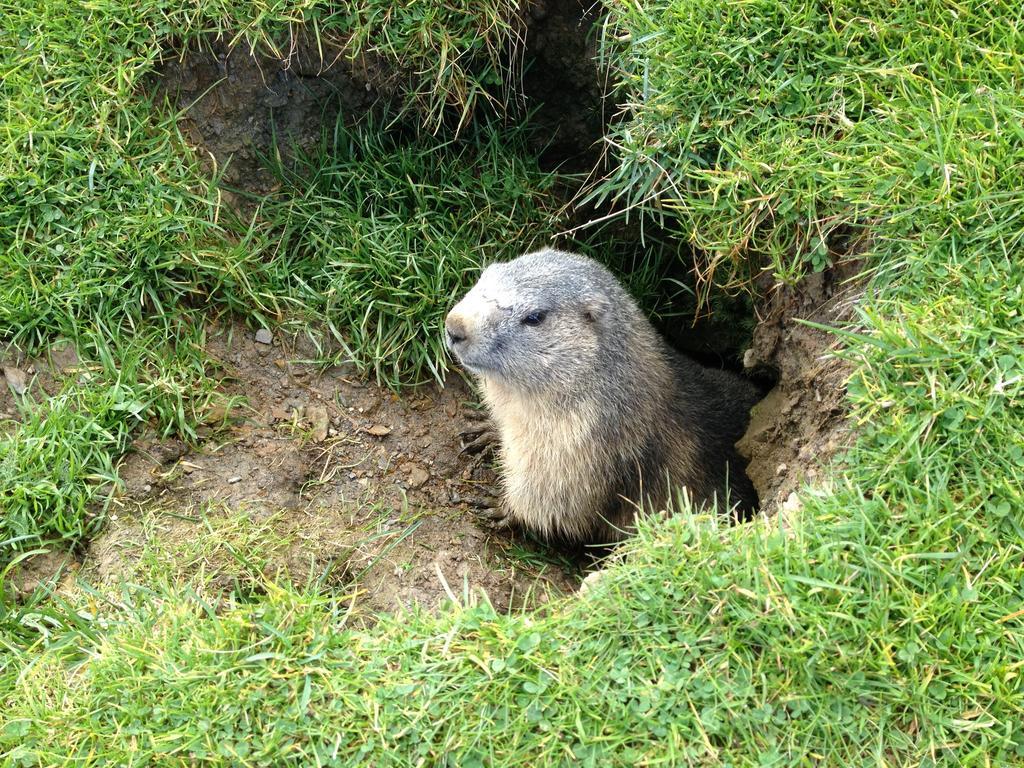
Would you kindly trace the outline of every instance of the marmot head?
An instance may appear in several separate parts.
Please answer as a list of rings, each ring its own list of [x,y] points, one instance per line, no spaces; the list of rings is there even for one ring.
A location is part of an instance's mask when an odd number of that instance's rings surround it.
[[[483,271],[478,282],[448,314],[445,325],[447,345],[469,371],[481,377],[499,380],[502,384],[526,391],[568,396],[591,379],[593,371],[615,358],[615,347],[626,342],[619,320],[627,317],[634,302],[607,269],[588,258],[546,248],[508,262],[492,264]]]

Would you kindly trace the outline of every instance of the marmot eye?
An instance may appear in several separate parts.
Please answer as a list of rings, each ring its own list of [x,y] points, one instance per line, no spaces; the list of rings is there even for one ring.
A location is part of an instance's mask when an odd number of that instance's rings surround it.
[[[522,318],[522,322],[524,325],[535,326],[539,325],[544,320],[546,313],[541,311],[536,311],[528,314]]]

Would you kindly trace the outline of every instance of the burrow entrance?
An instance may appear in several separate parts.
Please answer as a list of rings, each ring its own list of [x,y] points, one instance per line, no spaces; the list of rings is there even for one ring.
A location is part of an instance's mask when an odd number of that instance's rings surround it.
[[[169,570],[211,569],[211,579],[229,583],[254,570],[304,583],[357,583],[368,611],[486,597],[500,610],[534,608],[578,586],[583,564],[519,536],[496,535],[479,525],[473,511],[481,498],[497,494],[497,479],[491,466],[461,452],[462,408],[476,396],[457,374],[443,388],[431,385],[398,396],[339,366],[325,371],[304,361],[316,356],[296,338],[269,337],[230,321],[209,327],[207,352],[223,366],[230,390],[248,404],[205,431],[204,443],[195,448],[143,434],[121,468],[126,491],[114,501],[109,523],[76,564],[88,582],[111,583],[136,577],[142,552],[160,552]],[[720,301],[721,313],[696,323],[669,300],[657,325],[676,346],[705,364],[741,370],[759,382],[766,392],[740,445],[766,515],[776,514],[802,482],[815,479],[822,463],[842,446],[845,367],[827,354],[835,339],[798,321],[833,324],[849,317],[858,265],[849,262],[791,286],[777,285],[769,274],[757,277],[755,295]],[[361,115],[387,95],[390,79],[377,62],[352,61],[299,36],[282,59],[211,39],[185,52],[171,52],[152,87],[180,113],[180,128],[220,179],[228,203],[244,209],[247,197],[269,194],[276,181],[261,159],[272,153],[312,148],[339,115]],[[594,61],[594,9],[569,0],[534,5],[526,20],[526,62],[523,89],[545,141],[536,148],[545,165],[577,170],[592,167],[600,155],[599,141],[613,109],[602,102],[603,81]],[[239,539],[224,550],[195,550],[195,540],[213,536]],[[21,362],[59,377],[60,359]],[[243,568],[231,553],[248,545],[259,551]],[[3,390],[0,409],[14,414],[13,399]],[[664,275],[667,286],[681,275]],[[630,239],[620,229],[617,244]]]

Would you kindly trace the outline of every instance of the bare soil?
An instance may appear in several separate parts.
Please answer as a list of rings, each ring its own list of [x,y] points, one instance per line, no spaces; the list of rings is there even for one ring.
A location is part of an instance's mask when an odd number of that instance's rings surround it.
[[[78,372],[79,358],[72,344],[65,342],[59,342],[51,345],[45,354],[34,357],[27,356],[19,349],[14,347],[0,348],[0,421],[8,420],[11,424],[21,419],[18,407],[19,397],[23,395],[36,398],[55,395],[61,390],[63,379]]]
[[[358,579],[361,607],[370,613],[415,605],[434,607],[449,597],[483,593],[501,611],[541,605],[552,595],[574,590],[581,576],[577,566],[519,535],[493,533],[477,521],[477,506],[496,493],[496,478],[486,463],[461,453],[462,409],[475,398],[462,382],[452,378],[444,388],[432,386],[401,396],[366,382],[340,367],[322,372],[299,361],[304,353],[275,338],[270,344],[258,343],[250,330],[230,325],[210,329],[207,352],[224,365],[229,392],[243,396],[247,405],[224,415],[222,428],[213,428],[203,444],[192,451],[180,441],[138,440],[120,468],[125,487],[106,530],[88,545],[83,575],[107,583],[131,573],[134,559],[154,532],[148,518],[154,510],[174,513],[161,516],[158,537],[169,540],[206,534],[200,518],[245,511],[289,545],[272,553],[262,569],[269,575],[285,575],[299,585],[328,572],[331,583],[347,586]]]
[[[846,419],[845,394],[850,365],[832,355],[839,345],[839,337],[801,323],[805,321],[836,327],[850,323],[852,311],[863,290],[862,263],[850,258],[820,273],[810,274],[793,286],[772,283],[766,275],[759,286],[764,296],[757,304],[758,321],[750,348],[744,354],[744,367],[749,371],[767,371],[778,378],[775,386],[753,410],[748,431],[737,445],[741,454],[750,460],[747,472],[759,494],[762,514],[773,515],[802,484],[819,480],[822,469],[853,437]]]
[[[277,183],[267,168],[267,160],[276,150],[286,164],[294,151],[310,149],[321,139],[323,128],[334,125],[340,113],[358,118],[393,87],[371,57],[349,58],[338,44],[299,35],[287,41],[277,55],[211,36],[179,52],[168,52],[152,86],[158,103],[168,102],[179,116],[178,125],[189,144],[201,148],[200,157],[218,178],[229,203],[237,207],[245,202],[228,189],[265,196]]]

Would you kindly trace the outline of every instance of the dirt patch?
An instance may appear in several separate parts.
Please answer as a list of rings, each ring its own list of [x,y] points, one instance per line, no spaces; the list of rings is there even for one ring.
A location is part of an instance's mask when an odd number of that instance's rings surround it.
[[[231,46],[226,39],[209,37],[176,54],[168,53],[152,85],[158,100],[169,102],[180,115],[178,124],[189,143],[200,149],[200,157],[209,160],[210,170],[221,175],[221,186],[243,190],[259,195],[271,191],[276,182],[265,161],[276,148],[285,162],[295,148],[309,149],[320,140],[323,127],[334,124],[340,112],[358,117],[395,86],[371,57],[350,58],[340,45],[299,33],[277,55],[239,45]],[[229,203],[238,202],[229,195]]]
[[[758,305],[759,320],[751,345],[744,356],[744,367],[751,372],[767,372],[778,379],[776,385],[753,410],[749,429],[737,447],[750,461],[747,471],[759,494],[762,513],[772,515],[778,511],[789,496],[805,482],[817,480],[821,469],[852,437],[845,417],[846,381],[850,372],[849,364],[830,355],[841,345],[837,336],[800,323],[804,320],[830,326],[840,326],[851,320],[852,311],[863,290],[863,281],[858,279],[864,264],[850,259],[820,273],[810,274],[794,286],[773,283],[768,275],[763,278],[759,287],[765,297]]]
[[[220,559],[249,558],[248,571],[289,578],[299,585],[314,581],[361,590],[360,605],[369,612],[438,605],[451,596],[461,600],[484,592],[499,611],[535,607],[579,586],[581,564],[561,559],[555,551],[521,538],[493,534],[480,524],[474,512],[479,503],[498,494],[497,479],[489,466],[461,453],[464,408],[475,396],[455,377],[443,388],[428,386],[400,396],[360,379],[353,371],[340,366],[323,372],[303,361],[313,355],[264,330],[254,333],[236,324],[210,328],[207,351],[228,375],[226,391],[244,397],[248,406],[212,416],[201,448],[191,451],[184,443],[143,436],[121,466],[126,493],[115,502],[109,526],[88,547],[82,574],[93,582],[115,582],[135,576],[138,560],[145,552],[165,552],[172,570],[213,567],[213,584],[238,577],[238,568],[211,566],[211,558],[184,545],[204,537],[211,548],[228,535],[240,513],[260,532],[237,540]],[[816,480],[822,466],[849,438],[844,406],[847,365],[828,354],[839,344],[835,336],[799,323],[803,319],[834,326],[848,319],[860,289],[858,263],[850,261],[790,286],[762,286],[767,298],[759,306],[761,318],[744,361],[750,371],[770,371],[778,382],[754,411],[750,429],[740,444],[766,514],[773,514],[803,482]]]
[[[221,176],[220,187],[229,205],[247,207],[230,189],[264,196],[277,184],[265,161],[275,153],[286,166],[296,148],[310,149],[321,140],[324,128],[334,126],[340,114],[352,126],[376,104],[395,103],[410,75],[368,52],[352,57],[342,41],[298,31],[274,51],[252,48],[243,43],[233,45],[227,37],[208,36],[181,49],[168,51],[149,86],[158,103],[167,102],[179,116],[178,124],[189,144],[196,148],[212,174]],[[517,120],[529,113],[535,126],[536,149],[547,159],[546,165],[585,171],[592,167],[605,126],[604,89],[595,59],[596,42],[592,31],[600,13],[600,6],[572,0],[538,0],[523,12],[524,43],[509,48],[508,72],[521,73],[522,100],[509,102],[507,118]]]
[[[12,423],[20,419],[19,403],[25,398],[36,400],[57,394],[63,385],[63,380],[79,371],[79,359],[73,345],[68,342],[61,341],[51,344],[44,354],[31,357],[12,345],[0,350],[0,422]]]
[[[16,561],[4,577],[3,589],[9,589],[16,600],[24,600],[40,589],[55,591],[67,591],[71,589],[81,564],[72,553],[62,550],[57,549],[35,553]]]
[[[450,380],[446,388],[426,387],[402,397],[363,381],[344,367],[321,372],[299,361],[304,354],[276,339],[260,344],[252,332],[235,325],[210,329],[208,351],[229,373],[228,391],[246,398],[248,405],[210,425],[206,441],[194,452],[179,442],[140,438],[120,468],[126,494],[115,502],[111,523],[88,547],[83,574],[106,583],[129,577],[143,544],[156,538],[167,542],[215,534],[219,520],[242,511],[288,546],[265,553],[262,573],[284,573],[299,584],[329,572],[329,580],[347,585],[355,578],[362,593],[361,605],[369,611],[393,610],[405,605],[435,606],[449,596],[484,592],[499,611],[543,604],[551,595],[574,590],[579,581],[576,569],[559,567],[556,554],[519,537],[493,534],[478,523],[473,508],[497,492],[495,476],[487,465],[460,453],[463,408],[474,396],[459,380]],[[153,531],[155,511],[159,530]]]

